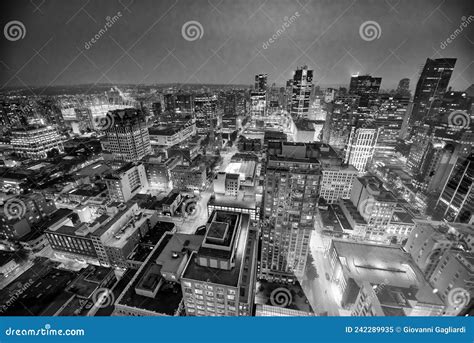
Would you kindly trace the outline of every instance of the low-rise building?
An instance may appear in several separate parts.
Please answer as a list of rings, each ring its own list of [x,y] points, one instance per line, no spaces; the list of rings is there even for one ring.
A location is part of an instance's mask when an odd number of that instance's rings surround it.
[[[352,315],[361,316],[367,315],[382,316],[396,315],[401,316],[432,316],[441,315],[445,308],[445,304],[436,293],[431,285],[426,281],[422,272],[408,254],[398,246],[350,242],[335,239],[328,250],[328,254],[331,271],[331,280],[335,285],[333,295],[337,303],[351,311]]]

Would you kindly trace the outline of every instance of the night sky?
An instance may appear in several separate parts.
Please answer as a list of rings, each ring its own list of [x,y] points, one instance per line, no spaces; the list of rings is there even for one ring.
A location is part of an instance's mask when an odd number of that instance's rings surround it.
[[[454,90],[464,90],[474,81],[474,17],[457,37],[442,50],[441,45],[463,22],[463,18],[474,14],[474,2],[467,0],[440,1],[436,0],[316,1],[192,0],[119,0],[84,1],[46,0],[2,1],[2,28],[12,20],[20,21],[26,29],[25,38],[13,41],[1,36],[0,65],[0,88],[23,85],[48,86],[93,83],[178,83],[251,84],[256,73],[269,73],[268,82],[282,85],[300,64],[315,70],[314,82],[323,86],[348,85],[351,73],[369,73],[383,78],[382,89],[395,88],[401,78],[409,77],[413,90],[421,67],[427,58],[454,57],[458,59],[451,81]],[[359,29],[365,21],[375,21],[381,27],[380,37],[371,41],[360,38]],[[182,28],[187,21],[196,21],[202,25],[202,37],[195,40],[183,39]],[[116,20],[98,40],[86,49],[86,45],[106,24],[107,18],[116,15]],[[272,44],[269,40],[286,21],[288,25]]]

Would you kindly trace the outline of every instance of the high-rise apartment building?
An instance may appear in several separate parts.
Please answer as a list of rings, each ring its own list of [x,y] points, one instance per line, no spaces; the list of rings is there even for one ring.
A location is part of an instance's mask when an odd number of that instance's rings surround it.
[[[424,123],[433,115],[435,110],[439,105],[438,103],[446,91],[456,62],[456,58],[448,58],[432,59],[428,58],[424,66],[416,86],[413,102],[413,107],[409,121],[410,126]]]
[[[291,116],[299,118],[304,118],[308,115],[310,107],[310,102],[311,94],[313,87],[313,70],[308,70],[308,66],[303,66],[295,71],[292,82],[292,87],[291,108],[290,110]]]
[[[376,241],[385,241],[387,238],[387,230],[397,206],[397,201],[393,194],[385,189],[381,180],[374,176],[357,177],[354,183],[350,199],[353,205],[358,209],[359,213],[367,224],[365,232],[365,238]]]
[[[324,198],[329,204],[336,203],[340,199],[349,199],[350,197],[354,181],[358,175],[358,171],[351,165],[343,165],[339,166],[334,166],[323,168],[322,173],[320,192],[320,197]]]
[[[372,158],[374,154],[379,132],[379,128],[359,128],[353,126],[351,130],[346,148],[345,159],[344,163],[352,165],[361,173],[363,173],[367,170],[367,165]]]
[[[267,109],[266,92],[254,91],[253,90],[250,94],[250,113],[252,117],[259,116],[265,116],[267,111]]]
[[[255,84],[254,89],[259,92],[266,92],[267,88],[267,74],[259,74],[255,76]]]
[[[369,75],[352,75],[351,77],[349,89],[349,94],[353,94],[366,97],[371,96],[377,95],[379,91],[381,83],[382,77],[373,77]]]
[[[264,225],[262,232],[262,244],[260,277],[272,281],[294,282],[297,278],[301,278],[304,272],[309,248],[309,244],[314,225],[321,173],[321,163],[316,157],[309,157],[310,150],[305,144],[296,144],[285,146],[281,154],[277,156],[270,156],[267,163],[265,183],[263,213]]]
[[[450,222],[470,223],[474,223],[474,153],[472,153],[467,157],[459,157],[442,191],[437,203],[437,213],[443,216],[444,219]]]
[[[148,188],[148,180],[144,165],[141,163],[134,164],[132,163],[128,163],[117,170],[114,171],[110,174],[105,176],[104,178],[108,188],[109,196],[112,200],[125,203],[141,190]]]
[[[147,155],[151,153],[151,148],[149,134],[145,116],[141,110],[126,108],[128,109],[109,111],[103,121],[102,129],[105,131],[105,138],[102,142],[102,146],[105,151],[106,157],[109,154],[112,159],[134,162],[138,161]]]
[[[12,129],[12,133],[11,144],[14,152],[23,157],[35,159],[45,159],[50,151],[55,149],[60,153],[64,152],[64,148],[63,144],[64,140],[59,134],[55,128],[51,126],[28,126],[24,127]]]
[[[211,215],[207,224],[207,231],[201,245],[197,252],[193,252],[186,265],[181,277],[181,284],[185,309],[188,316],[248,316],[252,315],[255,293],[255,286],[257,251],[257,233],[251,229],[249,214],[245,214],[225,211],[214,211]]]

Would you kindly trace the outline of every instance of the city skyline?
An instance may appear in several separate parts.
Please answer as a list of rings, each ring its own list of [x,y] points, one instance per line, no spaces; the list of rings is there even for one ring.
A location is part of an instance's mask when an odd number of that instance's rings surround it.
[[[474,17],[467,0],[435,3],[428,1],[258,1],[119,0],[95,1],[24,0],[6,10],[0,58],[0,184],[0,316],[155,317],[316,317],[381,317],[461,317],[474,315],[474,75],[471,48]],[[406,336],[407,328],[390,324],[374,332]],[[450,333],[464,334],[465,328],[450,328]],[[258,331],[265,338],[271,329]]]
[[[382,77],[381,89],[395,89],[402,78],[410,78],[410,89],[414,90],[418,75],[427,58],[445,58],[456,57],[458,61],[450,85],[456,90],[463,91],[468,88],[474,72],[470,50],[472,43],[472,16],[467,16],[472,6],[462,1],[435,4],[429,1],[419,1],[414,5],[407,1],[392,3],[388,1],[298,2],[213,2],[165,1],[160,3],[141,1],[76,2],[74,6],[52,1],[37,4],[25,0],[17,2],[13,9],[4,4],[5,25],[11,21],[20,21],[25,35],[20,40],[2,40],[0,90],[5,90],[11,87],[41,87],[31,92],[41,95],[49,86],[110,83],[115,84],[226,84],[251,85],[253,74],[268,73],[268,84],[284,85],[298,66],[306,65],[314,71],[314,84],[322,86],[348,86],[352,74],[369,74],[375,77]],[[362,26],[367,23],[368,27],[365,33],[374,35],[362,37]],[[445,42],[452,34],[456,38],[449,43]],[[462,26],[462,33],[454,32]]]

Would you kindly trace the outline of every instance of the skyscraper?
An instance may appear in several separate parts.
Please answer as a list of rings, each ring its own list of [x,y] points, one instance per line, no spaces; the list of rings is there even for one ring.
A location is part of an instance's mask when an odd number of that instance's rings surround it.
[[[417,83],[414,96],[414,106],[409,121],[410,125],[417,125],[426,122],[431,116],[436,107],[440,105],[436,104],[446,91],[456,62],[456,58],[448,58],[432,59],[428,58],[421,73],[420,77]]]
[[[128,109],[109,111],[100,126],[105,132],[105,138],[102,142],[102,146],[105,151],[105,154],[109,153],[113,159],[127,161],[131,162],[139,160],[151,152],[151,148],[148,129],[146,123],[146,118],[142,111],[128,107]]]
[[[352,165],[361,173],[365,172],[369,161],[371,160],[374,154],[376,143],[378,138],[379,130],[375,128],[359,128],[355,127],[352,127],[346,149],[345,162],[343,163]]]
[[[380,88],[382,77],[373,77],[369,75],[361,75],[363,76],[356,75],[352,75],[350,81],[349,94],[354,94],[362,96],[374,95],[378,94]]]
[[[266,114],[266,107],[267,109],[266,102],[266,92],[254,91],[253,90],[250,94],[250,112],[252,117],[257,116],[265,116]]]
[[[314,229],[315,211],[318,196],[321,173],[320,161],[315,157],[310,157],[310,150],[305,144],[297,143],[284,143],[281,154],[277,156],[270,156],[267,165],[264,199],[264,223],[262,239],[261,264],[260,277],[272,281],[293,282],[302,277],[304,273],[312,230]]]
[[[396,95],[409,96],[410,96],[409,86],[410,82],[410,79],[406,78],[404,78],[399,81],[399,82],[396,93],[398,94]]]
[[[450,222],[473,223],[474,219],[474,153],[471,153],[467,158],[459,157],[457,162],[453,169],[437,203],[438,213],[442,215],[444,219]]]
[[[352,75],[349,88],[349,94],[356,95],[360,96],[359,106],[364,107],[369,107],[369,100],[373,99],[379,92],[380,87],[382,78],[380,77],[373,77],[369,75],[361,75],[363,76],[356,75]]]
[[[267,89],[267,74],[259,74],[255,76],[255,90],[261,92],[265,92]]]
[[[196,252],[191,253],[181,275],[181,284],[186,315],[191,316],[251,316],[253,309],[255,288],[254,284],[256,268],[257,240],[256,231],[252,230],[248,214],[237,213],[226,211],[213,211],[206,225],[207,229],[201,245]],[[183,249],[177,255],[187,250]]]
[[[313,79],[313,70],[308,70],[308,66],[303,66],[295,71],[293,78],[292,86],[291,113],[293,117],[301,118],[305,118],[308,114],[310,106],[310,98],[313,85],[312,83]]]

